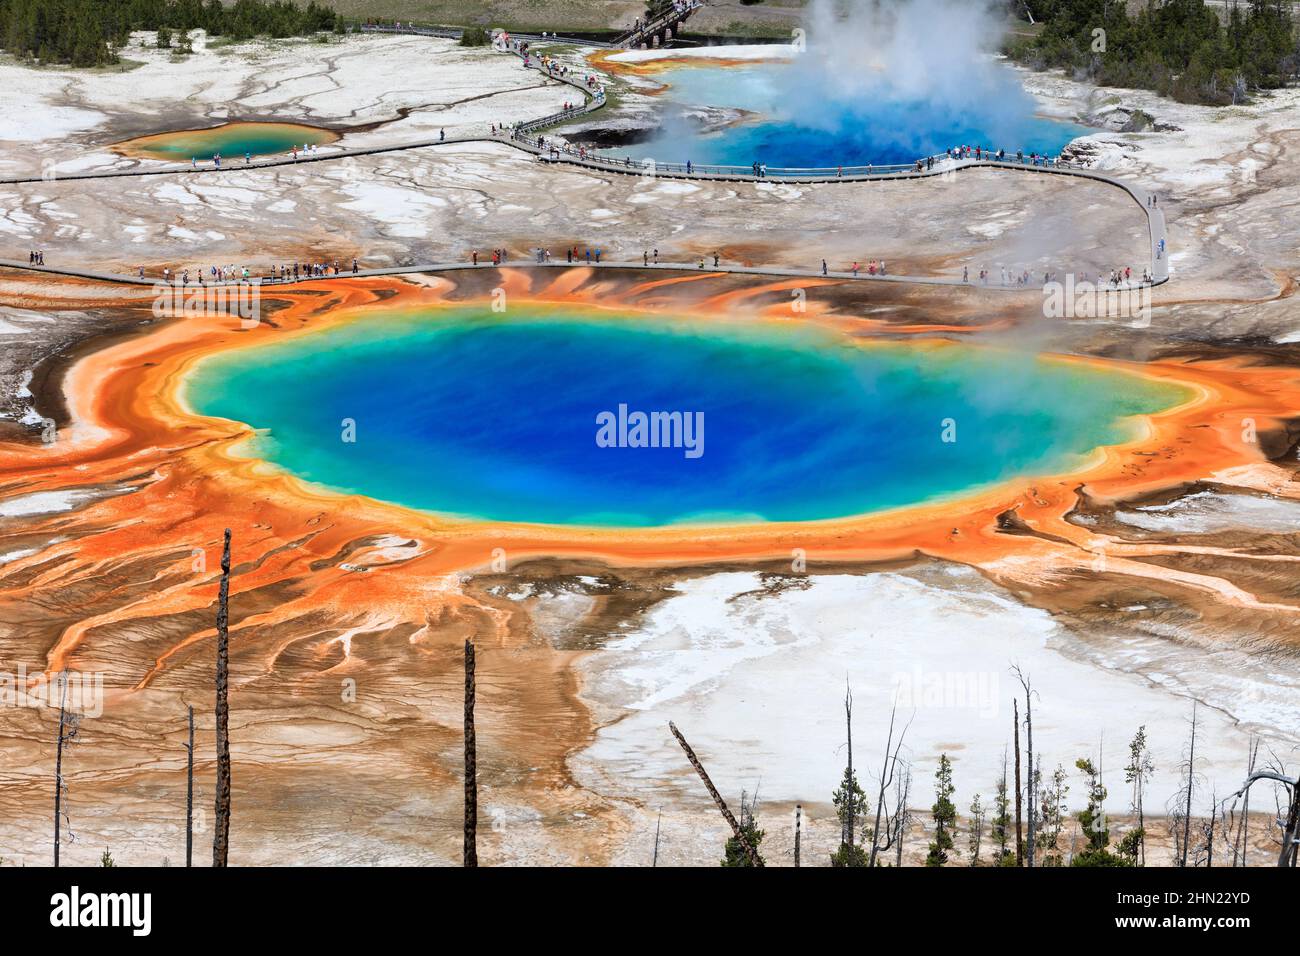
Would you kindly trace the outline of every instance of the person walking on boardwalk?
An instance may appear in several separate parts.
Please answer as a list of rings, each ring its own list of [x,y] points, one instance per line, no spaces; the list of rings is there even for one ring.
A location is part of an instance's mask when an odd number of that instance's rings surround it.
[[[713,264],[714,268],[718,268],[720,261],[720,255],[716,250],[713,255]]]
[[[822,261],[822,275],[827,277],[828,273],[828,267],[827,262],[824,258]]]
[[[440,143],[445,141],[445,129],[440,129],[439,138]]]

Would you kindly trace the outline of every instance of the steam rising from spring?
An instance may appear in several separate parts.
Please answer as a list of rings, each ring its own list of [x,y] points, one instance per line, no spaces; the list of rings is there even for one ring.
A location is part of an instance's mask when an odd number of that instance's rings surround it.
[[[994,58],[1005,24],[987,0],[903,0],[899,2],[840,2],[814,0],[807,15],[807,52],[794,59],[788,114],[809,128],[836,133],[853,124],[874,124],[873,138],[910,148],[917,155],[963,144],[1019,149],[1036,106],[1008,67]],[[949,130],[985,134],[983,138],[952,142],[941,138]],[[881,129],[882,115],[893,123]]]
[[[761,63],[704,69],[685,67],[665,76],[681,103],[745,109],[750,118],[713,136],[703,136],[691,123],[670,117],[664,120],[659,156],[666,160],[797,167],[904,163],[960,145],[1055,153],[1077,133],[1074,128],[1035,116],[1036,102],[1024,91],[1014,70],[995,56],[1005,21],[985,0],[914,0],[858,2],[814,0],[804,16],[805,50],[797,44],[788,64]]]

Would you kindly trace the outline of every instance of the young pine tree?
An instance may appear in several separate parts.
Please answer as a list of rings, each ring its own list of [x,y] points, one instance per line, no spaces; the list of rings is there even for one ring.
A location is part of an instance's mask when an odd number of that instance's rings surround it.
[[[1040,811],[1040,819],[1036,837],[1038,848],[1043,854],[1041,865],[1048,866],[1061,865],[1060,838],[1063,830],[1066,813],[1065,799],[1069,789],[1066,782],[1067,776],[1065,769],[1059,763],[1042,791],[1039,803]]]
[[[1074,856],[1071,866],[1080,867],[1117,867],[1129,865],[1125,859],[1110,852],[1109,847],[1109,831],[1104,807],[1107,791],[1102,782],[1100,772],[1090,759],[1080,758],[1075,765],[1087,778],[1087,805],[1077,815],[1086,843],[1081,852]]]
[[[955,789],[952,783],[952,772],[951,763],[946,754],[942,754],[936,774],[936,801],[932,808],[932,814],[935,824],[934,840],[930,844],[926,862],[926,866],[941,866],[948,862],[948,852],[954,849],[953,837],[956,829],[956,808],[952,799]]]
[[[867,800],[851,767],[846,767],[841,784],[833,794],[833,801],[843,834],[862,832],[868,810]],[[848,843],[842,835],[841,845],[831,856],[831,866],[836,867],[863,867],[868,865],[867,852],[858,842]]]
[[[981,801],[981,797],[977,792],[970,807],[970,825],[968,838],[971,866],[980,866],[980,855],[986,811]]]
[[[1006,755],[1004,751],[1004,763],[1002,775],[996,786],[993,807],[993,816],[990,822],[990,839],[996,847],[997,856],[996,864],[1000,866],[1013,866],[1015,862],[1015,853],[1009,847],[1011,822]]]
[[[1137,820],[1137,828],[1124,837],[1124,843],[1128,845],[1137,864],[1145,866],[1145,823],[1143,799],[1146,782],[1154,771],[1154,763],[1148,748],[1144,724],[1138,730],[1129,746],[1129,761],[1125,768],[1125,779],[1132,787],[1132,799],[1131,808]]]
[[[760,845],[766,832],[758,828],[755,814],[757,801],[747,802],[746,794],[742,793],[739,822],[740,827],[762,866],[765,862],[760,852]],[[724,858],[721,862],[721,867],[748,867],[752,866],[743,846],[737,836],[733,835],[726,841]]]

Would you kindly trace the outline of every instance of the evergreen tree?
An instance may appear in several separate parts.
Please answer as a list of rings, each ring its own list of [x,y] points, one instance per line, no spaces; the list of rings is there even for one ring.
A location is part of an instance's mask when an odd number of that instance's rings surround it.
[[[855,773],[851,767],[846,767],[841,784],[834,792],[833,801],[842,834],[863,832],[868,806],[865,794],[857,782]],[[833,867],[867,866],[867,856],[863,848],[856,840],[850,844],[842,838],[840,847],[832,854],[831,863]]]
[[[174,34],[202,28],[210,37],[225,34],[246,38],[261,35],[281,37],[333,30],[340,21],[335,13],[313,1],[302,7],[284,0],[238,0],[230,9],[215,0],[135,0],[0,0],[0,47],[14,56],[80,67],[93,67],[119,62],[117,50],[125,44],[133,30],[158,30],[158,47],[167,49]]]
[[[1300,49],[1293,29],[1291,5],[1283,0],[1253,0],[1229,7],[1226,24],[1203,0],[1169,0],[1148,4],[1130,15],[1129,5],[1111,0],[1028,0],[1028,8],[1043,28],[1036,37],[1016,43],[1007,51],[1021,61],[1038,68],[1056,66],[1083,73],[1100,84],[1150,89],[1181,101],[1221,105],[1243,102],[1250,90],[1278,89],[1294,79],[1300,69]]]
[[[980,854],[982,842],[983,830],[986,812],[981,802],[981,796],[977,793],[973,799],[970,809],[970,826],[968,838],[971,866],[980,865]]]
[[[1043,865],[1060,865],[1059,844],[1066,814],[1065,797],[1068,791],[1066,770],[1058,764],[1047,786],[1042,790],[1040,798],[1040,819],[1036,838],[1039,850],[1043,852]]]
[[[952,799],[955,789],[952,783],[952,771],[950,761],[946,754],[941,754],[939,766],[936,772],[936,801],[932,808],[932,813],[935,824],[934,840],[929,844],[929,851],[926,860],[926,866],[941,866],[948,862],[948,852],[954,848],[953,838],[956,828],[956,808]]]
[[[478,47],[490,45],[491,39],[487,31],[483,27],[472,26],[464,29],[459,42],[461,46],[472,47]]]
[[[1009,849],[1010,832],[1011,826],[1010,803],[1006,755],[1004,751],[1003,772],[995,787],[995,794],[993,806],[993,816],[990,822],[990,838],[997,848],[997,865],[1014,865],[1014,852]]]
[[[755,802],[747,803],[746,795],[742,793],[740,810],[739,825],[749,844],[753,849],[760,865],[765,865],[765,861],[760,852],[760,845],[765,835],[765,831],[758,829]],[[752,865],[740,840],[733,834],[725,844],[724,857],[720,865],[724,867],[748,867]]]
[[[1145,783],[1154,771],[1154,763],[1150,754],[1143,725],[1138,730],[1129,746],[1129,761],[1125,768],[1125,780],[1132,785],[1132,811],[1137,819],[1137,828],[1125,837],[1125,844],[1131,840],[1134,860],[1145,864],[1145,822],[1143,802]]]
[[[1087,778],[1087,803],[1085,808],[1077,814],[1080,825],[1087,842],[1085,848],[1073,858],[1072,865],[1080,867],[1116,867],[1129,865],[1124,858],[1111,853],[1109,849],[1109,830],[1104,807],[1107,792],[1102,782],[1100,772],[1089,758],[1080,758],[1075,765]]]

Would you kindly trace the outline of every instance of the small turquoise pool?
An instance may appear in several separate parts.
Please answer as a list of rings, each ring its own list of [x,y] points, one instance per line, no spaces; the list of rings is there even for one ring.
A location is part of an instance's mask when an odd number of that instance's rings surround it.
[[[336,141],[340,137],[332,131],[302,124],[266,122],[234,122],[210,128],[161,133],[128,141],[117,146],[121,152],[169,161],[211,161],[218,153],[227,161],[238,162],[247,154],[254,156],[288,154],[295,146],[301,151],[306,144],[319,145]]]

